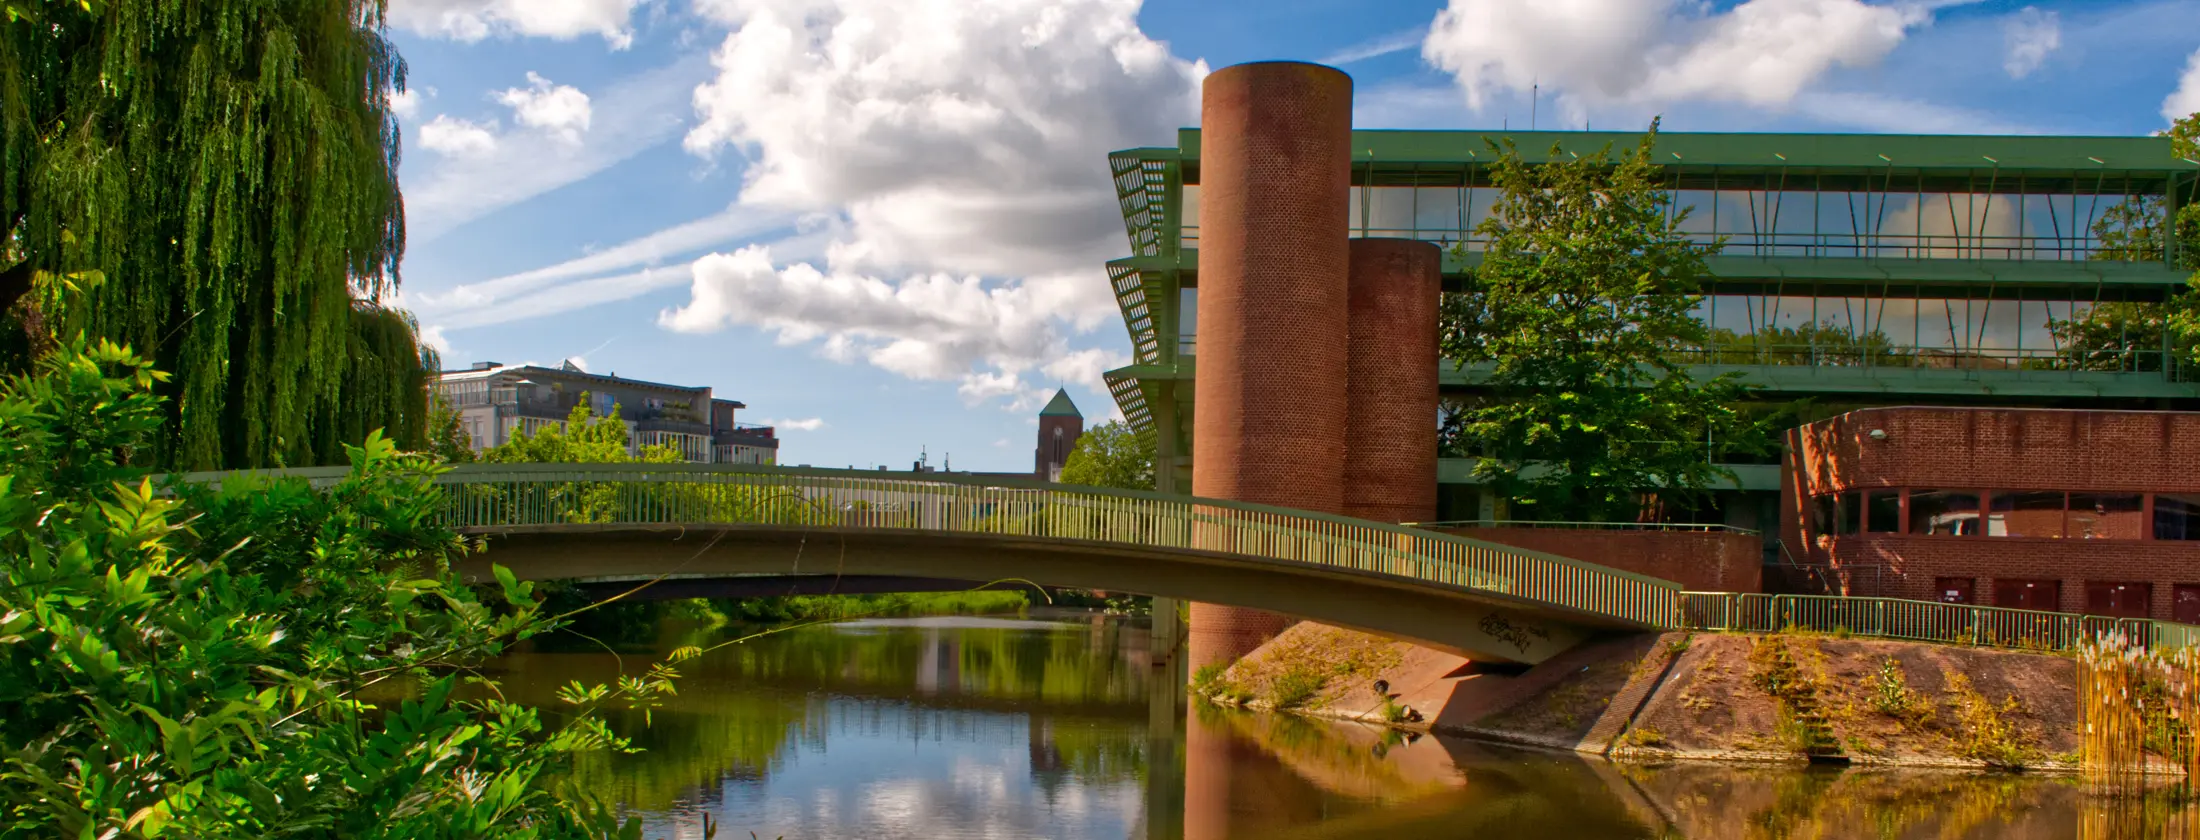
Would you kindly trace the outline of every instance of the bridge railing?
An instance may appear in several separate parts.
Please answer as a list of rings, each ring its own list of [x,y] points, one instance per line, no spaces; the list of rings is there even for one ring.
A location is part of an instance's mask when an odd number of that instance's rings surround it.
[[[2116,632],[2150,647],[2183,647],[2200,641],[2200,627],[2172,622],[1886,598],[1691,592],[1682,594],[1676,629],[1751,632],[1808,631],[1954,644],[2060,651],[2072,649],[2084,640]]]
[[[652,464],[485,464],[457,466],[439,480],[450,488],[445,501],[447,522],[471,531],[581,524],[612,526],[742,525],[845,527],[1027,536],[1207,551],[1381,573],[1519,596],[1645,627],[1665,626],[1676,606],[1678,584],[1552,555],[1405,527],[1237,502],[986,477],[926,474],[920,478],[891,477],[852,471],[730,465]]]

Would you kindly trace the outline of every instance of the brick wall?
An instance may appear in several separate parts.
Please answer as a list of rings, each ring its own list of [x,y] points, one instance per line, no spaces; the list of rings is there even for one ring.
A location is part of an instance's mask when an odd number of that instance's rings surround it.
[[[1791,438],[1805,495],[1870,487],[1964,487],[2161,492],[2200,492],[2200,413],[1899,407],[1859,410],[1796,429]],[[1868,437],[1874,428],[1886,432],[1884,441]]]
[[[2059,581],[2061,611],[2087,613],[2086,581],[2142,582],[2151,586],[2149,618],[2172,619],[2172,599],[2177,585],[2200,585],[2200,541],[2098,541],[2040,538],[1927,536],[1895,534],[1862,534],[1822,537],[1820,542],[1837,567],[1850,569],[1851,593],[1937,601],[1936,579],[1945,578],[1973,580],[1974,603],[1984,606],[2009,606],[1995,603],[1995,583],[2002,579]]]
[[[1880,488],[2131,493],[2200,493],[2200,413],[1903,407],[1860,410],[1796,429],[1788,437],[1792,451],[1783,471],[1781,534],[1793,560],[1830,568],[1830,579],[1850,594],[1938,600],[1938,578],[1970,581],[1973,604],[1996,606],[2000,580],[2053,581],[2060,585],[2058,608],[2071,612],[2088,612],[2087,583],[2148,583],[2149,617],[2171,620],[2177,585],[2200,585],[2200,541],[2152,540],[2151,518],[2144,512],[2073,513],[2058,523],[2059,512],[1995,511],[2008,533],[2066,533],[2062,538],[1865,533],[1842,535],[1817,533],[1810,516],[1813,495]]]
[[[1762,538],[1756,535],[1717,531],[1674,531],[1483,527],[1442,529],[1456,535],[1548,553],[1680,583],[1687,591],[1762,592]]]

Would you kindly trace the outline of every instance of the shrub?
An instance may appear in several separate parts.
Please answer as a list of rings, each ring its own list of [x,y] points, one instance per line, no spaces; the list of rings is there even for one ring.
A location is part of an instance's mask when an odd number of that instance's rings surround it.
[[[1195,671],[1191,680],[1191,688],[1195,694],[1211,696],[1221,684],[1223,675],[1228,667],[1222,663],[1210,663],[1199,668]]]
[[[1297,708],[1306,705],[1314,699],[1326,682],[1325,676],[1311,670],[1302,668],[1291,670],[1277,677],[1270,685],[1270,701],[1279,709]]]
[[[1957,739],[1960,754],[1998,768],[2021,769],[2039,760],[2039,751],[2031,738],[2007,717],[2022,711],[2022,703],[2012,695],[1999,705],[1989,701],[1974,688],[1965,674],[1948,671],[1945,691],[1958,720]]]
[[[1873,677],[1873,688],[1870,701],[1874,711],[1906,723],[1915,723],[1931,712],[1928,703],[1908,688],[1900,663],[1894,657],[1886,657],[1880,664]]]
[[[435,522],[442,499],[431,479],[442,468],[425,456],[400,453],[378,433],[349,449],[350,475],[323,491],[299,482],[232,477],[219,488],[177,485],[164,494],[128,464],[161,423],[152,385],[164,377],[123,347],[78,339],[48,354],[35,371],[0,388],[0,685],[0,835],[28,837],[351,838],[638,837],[640,827],[566,781],[574,754],[627,746],[590,712],[608,702],[649,706],[675,675],[666,665],[614,687],[570,686],[558,724],[531,708],[495,700],[458,701],[453,692],[475,663],[557,623],[543,612],[531,586],[496,568],[496,583],[478,591],[449,568],[468,545]],[[402,679],[422,689],[393,709],[376,709],[356,699],[364,688]]]

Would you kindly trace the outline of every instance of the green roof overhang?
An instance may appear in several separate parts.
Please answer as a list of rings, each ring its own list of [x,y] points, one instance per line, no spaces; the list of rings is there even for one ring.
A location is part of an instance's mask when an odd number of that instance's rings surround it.
[[[2147,136],[2015,136],[1660,132],[1656,149],[1657,163],[1684,169],[1700,166],[1749,167],[1783,171],[1919,169],[1975,171],[1981,174],[2016,170],[2081,171],[2160,175],[2200,172],[2200,162],[2174,157],[2168,138]],[[1356,160],[1392,163],[1487,164],[1495,159],[1488,143],[1510,139],[1529,163],[1549,160],[1555,143],[1567,157],[1590,153],[1610,143],[1617,150],[1638,142],[1641,132],[1585,132],[1354,130],[1352,140]],[[1177,152],[1188,166],[1196,163],[1202,143],[1199,128],[1180,129]]]

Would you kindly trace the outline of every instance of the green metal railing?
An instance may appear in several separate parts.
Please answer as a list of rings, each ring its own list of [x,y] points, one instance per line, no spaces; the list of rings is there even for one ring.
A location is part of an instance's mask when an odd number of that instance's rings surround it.
[[[1566,521],[1538,520],[1469,519],[1403,523],[1406,527],[1425,528],[1507,528],[1577,530],[1727,533],[1754,537],[1760,533],[1756,530],[1718,523],[1693,523]]]
[[[2154,647],[2178,647],[2200,642],[2200,627],[2168,622],[1882,598],[1683,592],[1677,584],[1573,559],[1404,526],[1229,501],[968,475],[924,474],[920,477],[858,471],[715,464],[468,464],[442,473],[444,523],[467,533],[492,533],[538,529],[727,526],[798,527],[1012,536],[1203,551],[1375,573],[1503,594],[1616,620],[1646,629],[1763,632],[1795,629],[1954,644],[2065,651],[2085,639],[2116,631]],[[346,476],[344,467],[269,472],[325,486]],[[184,481],[220,482],[228,473],[180,475]]]
[[[456,466],[438,479],[446,489],[444,522],[465,532],[483,533],[560,526],[605,527],[744,525],[852,528],[1033,537],[1203,551],[1377,573],[1510,595],[1651,628],[1667,626],[1680,592],[1678,584],[1553,555],[1406,527],[1238,502],[987,477],[934,474],[910,477],[855,471],[736,465],[666,464],[475,464]],[[341,467],[282,472],[320,484],[341,479]],[[219,480],[221,474],[198,474],[197,480]]]
[[[2121,618],[1887,598],[1690,592],[1682,594],[1675,629],[1711,631],[1768,632],[1796,630],[1953,644],[2059,651],[2072,649],[2085,639],[2117,633],[2147,647],[2182,647],[2200,640],[2200,627],[2149,619]]]

